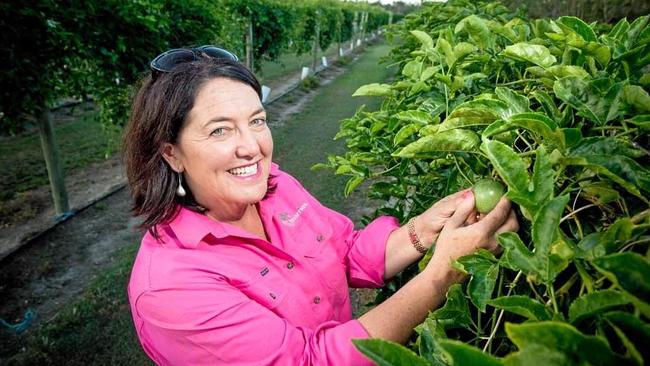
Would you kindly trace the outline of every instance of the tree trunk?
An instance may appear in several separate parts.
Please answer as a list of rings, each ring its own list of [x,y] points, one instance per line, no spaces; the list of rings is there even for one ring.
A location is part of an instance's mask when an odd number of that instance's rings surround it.
[[[59,216],[68,213],[70,210],[64,179],[62,164],[59,158],[58,149],[55,139],[51,114],[49,109],[44,102],[38,117],[39,131],[40,139],[49,179],[52,196],[54,203],[56,215]]]
[[[312,48],[312,63],[311,65],[312,73],[316,74],[316,69],[318,65],[318,57],[320,46],[320,12],[317,10],[315,14],[315,31],[313,43]]]
[[[246,52],[246,64],[250,70],[253,70],[253,33],[253,22],[251,17],[248,21],[245,38]]]

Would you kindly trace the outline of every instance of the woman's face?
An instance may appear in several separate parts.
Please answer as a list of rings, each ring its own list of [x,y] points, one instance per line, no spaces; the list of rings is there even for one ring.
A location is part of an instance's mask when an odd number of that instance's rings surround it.
[[[266,194],[273,148],[272,136],[266,122],[266,114],[257,93],[249,86],[241,82],[225,78],[217,78],[209,81],[200,89],[186,122],[181,130],[176,144],[167,144],[163,150],[163,154],[174,170],[183,172],[184,182],[191,190],[197,202],[213,214],[223,212],[259,202]]]

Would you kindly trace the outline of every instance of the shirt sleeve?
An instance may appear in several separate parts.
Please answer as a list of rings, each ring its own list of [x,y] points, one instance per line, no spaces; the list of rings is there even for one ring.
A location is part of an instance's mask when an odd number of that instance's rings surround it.
[[[214,283],[196,284],[191,287],[150,290],[137,297],[135,309],[144,322],[139,336],[148,355],[159,365],[350,365],[373,365],[354,346],[351,340],[357,338],[368,338],[368,333],[356,319],[341,323],[333,321],[326,322],[313,329],[294,326],[287,321],[245,295],[223,279]]]

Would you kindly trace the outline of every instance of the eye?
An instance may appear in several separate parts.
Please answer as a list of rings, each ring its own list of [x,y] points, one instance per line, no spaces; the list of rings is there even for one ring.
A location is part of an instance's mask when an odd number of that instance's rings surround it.
[[[228,129],[224,127],[221,127],[214,129],[211,133],[212,136],[222,136],[226,134]]]
[[[262,126],[266,124],[266,119],[264,118],[257,118],[253,120],[252,119],[251,124],[253,126]]]

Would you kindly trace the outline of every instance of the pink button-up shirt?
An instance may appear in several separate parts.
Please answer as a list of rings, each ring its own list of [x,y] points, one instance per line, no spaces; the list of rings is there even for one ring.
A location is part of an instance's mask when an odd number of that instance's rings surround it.
[[[379,217],[362,230],[356,231],[348,218],[323,206],[292,177],[273,164],[272,173],[277,189],[257,205],[269,241],[264,240],[246,231],[183,208],[170,223],[157,226],[163,242],[156,241],[148,232],[144,237],[132,270],[128,293],[137,334],[146,353],[159,365],[366,365],[372,363],[355,349],[350,339],[368,337],[368,333],[352,316],[348,287],[378,287],[383,285],[386,241],[389,235],[399,225],[393,217]]]

